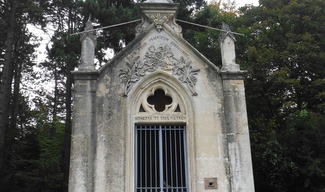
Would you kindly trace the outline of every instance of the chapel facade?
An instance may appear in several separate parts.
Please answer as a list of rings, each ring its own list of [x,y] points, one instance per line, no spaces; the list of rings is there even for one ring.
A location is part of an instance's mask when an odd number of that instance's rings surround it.
[[[222,32],[220,39],[222,62],[222,69],[218,68],[182,38],[182,29],[176,22],[178,5],[167,0],[149,0],[140,4],[142,23],[136,27],[136,38],[109,62],[98,70],[94,66],[96,38],[93,32],[86,32],[81,35],[82,49],[81,61],[77,70],[73,72],[75,82],[74,93],[74,105],[69,188],[69,192],[217,192],[254,192],[254,187],[251,156],[244,87],[245,71],[240,70],[239,65],[235,63],[235,38],[230,31]],[[85,30],[92,29],[90,22]]]

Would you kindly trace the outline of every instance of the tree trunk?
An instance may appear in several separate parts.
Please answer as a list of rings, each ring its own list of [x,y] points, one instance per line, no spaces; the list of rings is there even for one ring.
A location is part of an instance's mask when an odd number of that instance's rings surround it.
[[[62,170],[64,175],[63,178],[64,179],[63,192],[68,192],[69,184],[68,186],[69,181],[69,177],[70,157],[71,140],[72,124],[72,86],[73,80],[71,72],[74,68],[75,64],[73,60],[68,60],[67,63],[67,69],[66,74],[67,72],[66,87],[66,95],[65,99],[66,111],[65,132],[64,137],[63,151],[62,149],[63,154],[62,159]],[[71,34],[74,32],[74,25],[75,21],[73,17],[73,10],[72,12],[73,7],[72,4],[69,4],[69,8],[68,33]]]
[[[59,79],[58,78],[59,75],[58,74],[56,63],[55,62],[54,71],[54,91],[53,106],[52,123],[49,129],[49,135],[51,139],[55,138],[56,133],[56,129],[55,125],[58,120],[57,116],[58,110],[58,97],[59,92],[58,83]]]
[[[62,161],[62,168],[64,176],[63,180],[64,178],[63,192],[67,192],[68,190],[69,172],[70,158],[71,138],[71,130],[72,124],[71,120],[72,110],[72,89],[71,91],[72,83],[72,76],[70,71],[73,70],[70,68],[72,68],[70,63],[68,63],[67,70],[68,68],[68,73],[66,81],[66,113],[65,130],[63,146],[63,151],[62,149],[63,154]]]
[[[14,67],[13,72],[13,89],[11,97],[11,101],[10,108],[11,112],[9,125],[7,126],[6,137],[6,141],[13,139],[14,139],[15,135],[14,134],[15,131],[13,130],[17,128],[17,121],[19,114],[18,110],[19,106],[20,87],[21,79],[22,74],[21,76],[23,66],[23,62],[13,59],[12,63]],[[24,35],[20,35],[22,36],[18,38],[16,38],[15,49],[12,54],[13,58],[21,54],[20,51],[22,47],[21,46],[21,42],[24,42]],[[10,152],[12,145],[10,145],[6,144],[6,146],[9,150]]]
[[[15,17],[16,13],[17,5],[15,1],[10,1],[11,9],[9,12],[8,22],[9,26],[7,30],[7,35],[5,45],[5,54],[4,59],[5,57],[4,64],[1,78],[0,87],[0,176],[4,175],[5,152],[5,142],[6,130],[8,125],[10,109],[10,101],[12,86],[13,75],[13,71],[14,67],[12,54],[14,49],[15,23]],[[0,189],[1,190],[2,185]]]

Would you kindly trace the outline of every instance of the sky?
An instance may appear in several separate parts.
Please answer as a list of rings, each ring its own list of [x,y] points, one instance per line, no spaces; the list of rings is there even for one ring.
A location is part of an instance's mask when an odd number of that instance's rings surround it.
[[[238,7],[244,6],[245,4],[249,4],[258,5],[258,0],[235,0],[237,5],[238,5]],[[206,0],[209,2],[214,1],[212,0]],[[224,0],[224,2],[227,2],[227,0]]]
[[[236,1],[239,7],[242,6],[246,5],[244,4],[249,4],[258,5],[258,0],[238,0]]]

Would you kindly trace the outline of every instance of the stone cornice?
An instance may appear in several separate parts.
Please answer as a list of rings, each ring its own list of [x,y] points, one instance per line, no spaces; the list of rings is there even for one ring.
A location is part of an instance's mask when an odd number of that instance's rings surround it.
[[[96,70],[97,71],[72,71],[71,73],[73,76],[75,81],[76,80],[97,80],[98,77],[100,73]]]
[[[246,77],[248,72],[245,70],[242,70],[238,71],[219,71],[219,73],[223,80],[244,80]]]
[[[154,10],[156,12],[160,10],[163,10],[168,11],[172,10],[176,12],[176,16],[177,15],[178,7],[179,7],[179,3],[153,3],[149,2],[147,3],[139,3],[140,9],[145,10]]]

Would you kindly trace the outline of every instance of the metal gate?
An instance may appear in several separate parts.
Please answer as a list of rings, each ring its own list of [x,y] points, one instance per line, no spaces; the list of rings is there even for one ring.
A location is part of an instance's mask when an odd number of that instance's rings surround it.
[[[186,133],[184,125],[135,125],[135,140],[135,192],[188,192],[187,175],[186,146]]]

